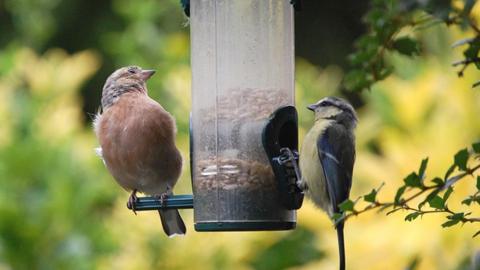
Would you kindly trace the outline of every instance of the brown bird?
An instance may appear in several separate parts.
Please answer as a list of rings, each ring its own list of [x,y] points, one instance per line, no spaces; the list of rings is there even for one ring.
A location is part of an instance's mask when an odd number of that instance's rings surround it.
[[[154,74],[155,70],[144,70],[136,66],[131,66],[118,69],[108,77],[104,86],[101,99],[102,113],[97,115],[94,122],[94,130],[101,146],[96,151],[102,158],[107,168],[118,184],[128,191],[132,191],[129,200],[129,204],[134,204],[137,199],[136,195],[137,191],[154,196],[163,202],[166,197],[173,194],[172,190],[180,175],[182,166],[182,158],[175,144],[176,127],[174,118],[162,106],[147,95],[146,81]],[[186,229],[183,221],[177,209],[159,210],[163,229],[168,236],[181,235],[185,234]]]

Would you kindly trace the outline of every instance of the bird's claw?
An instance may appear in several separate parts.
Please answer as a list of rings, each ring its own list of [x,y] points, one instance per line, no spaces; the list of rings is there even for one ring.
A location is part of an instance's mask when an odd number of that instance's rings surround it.
[[[304,181],[303,179],[298,181],[297,180],[296,184],[298,188],[302,191],[302,193],[306,192],[308,190],[308,186],[306,182],[307,181]]]
[[[156,196],[158,200],[159,200],[162,207],[165,207],[166,203],[167,198],[168,200],[168,195],[167,193],[163,193],[161,194]]]
[[[127,207],[132,210],[135,215],[137,215],[135,208],[135,206],[138,200],[138,197],[136,196],[137,190],[133,190],[129,198],[127,203]]]
[[[301,181],[301,174],[300,169],[297,162],[298,158],[298,154],[296,151],[292,151],[290,148],[286,147],[280,149],[281,154],[284,155],[283,164],[290,162],[290,163],[293,168],[297,182],[298,184],[298,181]]]

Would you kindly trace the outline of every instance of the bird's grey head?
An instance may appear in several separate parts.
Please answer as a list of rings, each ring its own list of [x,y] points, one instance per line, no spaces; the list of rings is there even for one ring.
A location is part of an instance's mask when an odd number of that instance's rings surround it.
[[[321,119],[328,119],[336,121],[348,127],[353,128],[356,126],[357,120],[356,112],[351,104],[345,100],[337,97],[326,97],[315,103],[307,106],[308,109],[314,111],[316,120]]]
[[[103,110],[110,106],[124,93],[137,91],[146,93],[147,90],[145,82],[156,72],[153,70],[144,70],[137,66],[129,66],[118,69],[109,76],[106,81],[103,88],[102,97],[101,101]]]

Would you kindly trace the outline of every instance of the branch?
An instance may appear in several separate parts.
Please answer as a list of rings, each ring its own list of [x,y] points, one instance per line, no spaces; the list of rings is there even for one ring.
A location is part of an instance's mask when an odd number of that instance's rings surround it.
[[[359,197],[355,202],[348,200],[339,205],[340,209],[346,214],[340,215],[338,214],[334,216],[336,222],[345,221],[353,217],[375,209],[382,211],[390,209],[386,214],[389,215],[403,209],[409,213],[405,218],[406,221],[411,221],[420,216],[428,214],[445,214],[447,221],[442,224],[443,227],[449,227],[459,223],[480,223],[480,217],[469,217],[472,212],[465,212],[455,211],[449,208],[447,204],[447,200],[454,191],[454,186],[461,180],[467,179],[469,176],[474,177],[480,170],[480,164],[476,164],[468,167],[467,164],[469,159],[479,163],[480,143],[474,143],[470,152],[466,149],[461,150],[454,156],[454,162],[447,171],[443,179],[438,177],[430,180],[431,185],[425,185],[423,180],[428,163],[428,158],[423,160],[421,164],[418,172],[413,172],[404,179],[404,184],[398,189],[394,199],[390,201],[381,201],[377,200],[377,196],[384,183],[378,188],[373,190],[368,194]],[[480,204],[480,176],[477,176],[477,181],[476,185],[477,191],[461,203],[470,206],[474,203]],[[359,210],[355,208],[355,204],[362,198],[369,204]],[[417,207],[411,206],[414,199],[423,198]],[[458,174],[451,176],[456,168],[460,171]],[[428,202],[429,208],[423,209]],[[409,195],[404,197],[406,193],[410,193]],[[471,158],[473,156],[477,157],[475,159]]]
[[[480,62],[480,58],[476,57],[474,58],[466,59],[462,60],[452,63],[452,66],[457,67],[455,66],[464,65],[468,65],[473,63],[477,63]]]

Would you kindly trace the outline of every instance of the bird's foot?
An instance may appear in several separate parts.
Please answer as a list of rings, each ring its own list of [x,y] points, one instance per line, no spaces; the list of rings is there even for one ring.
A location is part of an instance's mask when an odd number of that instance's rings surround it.
[[[137,190],[133,190],[129,198],[127,203],[127,207],[132,210],[135,215],[137,215],[135,208],[135,206],[138,200],[138,197],[136,196]]]
[[[305,180],[302,179],[302,180],[297,181],[296,184],[298,188],[303,192],[301,193],[305,193],[308,189],[308,186]]]
[[[159,200],[162,207],[166,206],[165,205],[165,203],[168,198],[168,194],[166,193],[167,192],[163,193],[159,195],[156,196],[158,200]]]

